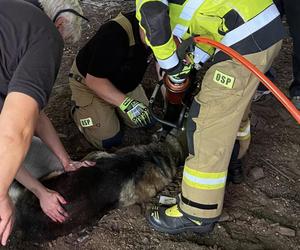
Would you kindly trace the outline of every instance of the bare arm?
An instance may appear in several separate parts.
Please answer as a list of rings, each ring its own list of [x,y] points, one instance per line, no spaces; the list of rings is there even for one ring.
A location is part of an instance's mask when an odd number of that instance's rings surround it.
[[[47,115],[42,111],[40,114],[37,124],[36,129],[36,134],[41,138],[43,142],[47,144],[52,151],[58,158],[62,164],[66,172],[67,171],[72,171],[76,170],[81,167],[88,167],[93,166],[96,164],[94,162],[88,161],[75,161],[71,160],[69,155],[66,151],[65,148],[62,143],[58,136],[56,131]]]
[[[13,212],[13,207],[10,199],[8,196],[8,189],[16,174],[28,150],[33,134],[36,122],[38,118],[39,111],[37,102],[29,96],[22,93],[12,92],[6,98],[0,117],[0,140],[1,144],[0,151],[0,227],[0,234],[1,244],[5,245],[12,228],[14,219]]]
[[[20,182],[23,185],[29,190],[39,199],[41,207],[45,214],[50,217],[53,221],[58,222],[63,222],[68,215],[62,207],[61,204],[66,204],[66,202],[62,196],[56,192],[48,189],[44,186],[38,180],[31,176],[31,174],[23,167],[21,167],[17,173],[16,178],[16,180]]]
[[[31,97],[21,93],[11,92],[6,99],[0,117],[0,140],[1,144],[0,151],[0,197],[6,194],[10,185],[16,174],[27,152],[32,138],[39,111],[37,102]]]
[[[109,103],[119,107],[124,100],[125,100],[126,96],[120,91],[106,78],[101,78],[95,77],[89,74],[87,74],[86,79],[86,84],[89,88],[95,92],[97,96]]]

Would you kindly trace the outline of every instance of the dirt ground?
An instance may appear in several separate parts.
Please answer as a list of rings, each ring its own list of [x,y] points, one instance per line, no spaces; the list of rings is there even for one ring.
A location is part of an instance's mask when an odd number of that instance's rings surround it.
[[[253,105],[252,124],[253,138],[249,153],[244,161],[246,177],[245,182],[239,185],[227,184],[223,216],[213,232],[206,236],[201,236],[191,233],[178,236],[173,236],[157,233],[149,228],[144,216],[146,209],[157,201],[157,197],[144,206],[136,205],[123,209],[114,210],[98,221],[82,230],[43,244],[38,244],[31,242],[20,242],[17,231],[11,239],[7,249],[209,249],[213,250],[222,249],[247,249],[251,250],[268,249],[300,249],[300,128],[279,102],[273,96],[269,96],[261,102]],[[85,15],[90,18],[90,25],[85,25],[83,36],[79,44],[75,47],[66,47],[62,65],[47,111],[67,149],[73,158],[79,159],[93,149],[80,134],[71,120],[69,115],[70,103],[70,90],[67,84],[67,77],[69,69],[78,48],[84,44],[104,21],[116,15],[120,10],[124,11],[133,10],[135,1],[117,0],[82,0]],[[276,82],[286,95],[292,77],[291,68],[291,59],[292,47],[290,39],[286,39],[282,50],[274,65],[276,72]],[[153,130],[140,130],[126,129],[126,134],[123,146],[132,144],[149,143]],[[181,180],[181,173],[178,174],[173,183],[166,187],[162,194],[173,196],[179,191]],[[143,84],[149,95],[155,83],[154,71],[151,67],[145,77]]]

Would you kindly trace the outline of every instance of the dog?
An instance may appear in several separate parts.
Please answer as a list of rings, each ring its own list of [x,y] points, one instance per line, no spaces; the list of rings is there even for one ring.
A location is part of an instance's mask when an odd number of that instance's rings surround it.
[[[178,133],[173,132],[168,135],[164,141],[157,142],[153,142],[147,145],[130,146],[119,150],[114,153],[98,152],[91,153],[84,159],[95,161],[96,165],[94,167],[82,168],[74,172],[69,172],[60,174],[42,181],[45,186],[60,193],[68,201],[68,205],[63,205],[69,216],[64,223],[55,223],[42,212],[38,199],[32,193],[27,190],[21,189],[15,190],[16,221],[17,227],[22,230],[23,239],[38,242],[48,241],[70,233],[80,226],[84,226],[100,218],[111,209],[123,207],[147,201],[171,182],[178,168],[183,162],[186,156],[186,148],[185,137],[182,132]]]

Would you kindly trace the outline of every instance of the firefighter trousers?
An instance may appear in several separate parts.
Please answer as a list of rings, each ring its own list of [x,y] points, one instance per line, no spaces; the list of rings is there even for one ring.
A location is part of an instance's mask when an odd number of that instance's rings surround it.
[[[259,79],[242,65],[234,60],[228,60],[214,64],[209,69],[203,78],[201,90],[195,98],[191,108],[189,120],[187,126],[187,132],[189,151],[189,155],[186,160],[183,173],[182,186],[182,191],[179,202],[179,209],[184,213],[190,216],[205,219],[217,219],[220,215],[222,211],[227,172],[230,158],[237,135],[244,136],[245,141],[250,140],[250,137],[245,136],[250,125],[248,120],[249,106],[256,89],[259,83]],[[264,51],[244,56],[259,68],[263,73],[267,71],[280,50],[282,42],[280,41]]]

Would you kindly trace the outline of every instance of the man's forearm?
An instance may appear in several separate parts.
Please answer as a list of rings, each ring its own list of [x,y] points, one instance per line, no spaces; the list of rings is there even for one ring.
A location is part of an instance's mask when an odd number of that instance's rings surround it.
[[[108,79],[104,78],[98,78],[91,75],[87,74],[86,81],[86,85],[92,90],[96,93],[96,95],[105,101],[115,106],[119,107],[126,97],[125,94],[118,90]]]
[[[25,167],[21,167],[18,171],[15,177],[15,179],[19,182],[38,197],[38,199],[42,191],[45,190],[44,186],[27,171]]]
[[[38,114],[38,105],[34,99],[22,93],[13,92],[8,95],[5,101],[0,117],[0,141],[1,145],[0,150],[0,198],[6,196],[10,185],[14,178],[28,150],[32,137]]]
[[[22,139],[18,136],[14,135],[14,137],[0,133],[0,140],[2,145],[0,151],[0,156],[1,160],[0,161],[2,163],[0,166],[1,175],[0,176],[0,197],[5,196],[8,190],[10,185],[13,180],[20,165],[24,158],[29,146],[29,142],[31,139],[30,135],[26,138]]]

